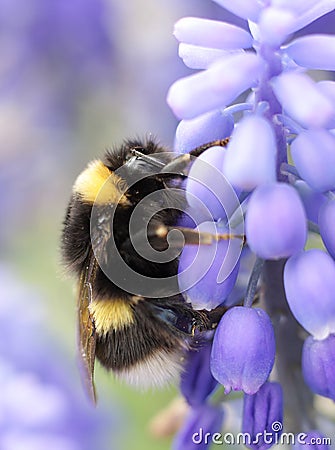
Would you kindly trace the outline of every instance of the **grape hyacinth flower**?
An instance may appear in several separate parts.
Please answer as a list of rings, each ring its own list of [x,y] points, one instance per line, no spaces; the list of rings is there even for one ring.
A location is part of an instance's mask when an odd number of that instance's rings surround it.
[[[291,310],[298,322],[311,334],[318,339],[322,339],[335,332],[335,299],[334,295],[335,289],[335,262],[328,254],[318,249],[312,249],[306,251],[300,252],[289,259],[285,266],[284,273],[284,280],[287,299]],[[317,266],[317,270],[313,269]]]
[[[333,226],[332,226],[335,222],[335,197],[333,194],[326,203],[325,202],[321,205],[318,216],[320,232],[324,243],[330,255],[335,259],[335,235]]]
[[[285,407],[284,414],[287,431],[294,433],[309,432],[316,429],[313,393],[334,398],[335,373],[333,369],[335,321],[335,212],[334,202],[335,180],[335,82],[331,80],[317,81],[335,69],[335,35],[308,34],[308,25],[335,11],[335,0],[306,1],[254,0],[213,0],[248,23],[249,31],[228,23],[196,17],[182,18],[176,23],[174,33],[179,43],[179,55],[187,66],[197,72],[175,82],[168,92],[167,101],[180,122],[176,131],[175,150],[184,152],[203,144],[230,137],[228,145],[221,149],[223,156],[207,159],[227,182],[240,201],[245,223],[246,246],[255,254],[255,261],[244,287],[244,299],[237,300],[238,306],[226,312],[215,331],[210,366],[214,377],[223,385],[226,392],[239,388],[249,395],[261,395],[272,368],[274,356],[274,333],[276,338],[275,372],[270,377],[282,385]],[[212,270],[202,271],[200,262],[193,267],[195,279],[202,272],[201,279],[197,281],[201,295],[201,307],[209,309],[216,305],[225,304],[234,292],[234,286],[227,292],[216,290]],[[214,227],[225,226],[232,235],[236,234],[235,226],[241,222],[225,203],[225,195],[219,196],[214,178],[203,172],[198,177],[219,198],[228,214],[222,215],[217,204],[208,196],[208,205]],[[205,191],[195,191],[193,182],[186,184],[186,196],[197,195],[207,207]],[[306,251],[313,243],[310,233],[319,234],[328,252],[315,248]],[[266,402],[254,401],[255,417],[266,415]],[[181,256],[181,273],[190,262],[189,253],[193,251],[186,246]],[[211,249],[201,249],[203,265],[207,265]],[[198,307],[196,295],[187,289],[188,300]],[[236,268],[244,266],[244,251],[236,259]],[[260,297],[261,308],[252,307],[256,295]],[[231,272],[226,275],[226,282],[232,281]],[[304,343],[306,332],[313,334]],[[201,156],[205,159],[211,148]],[[257,314],[265,320],[256,320]],[[313,76],[306,71],[313,70]]]
[[[232,308],[222,317],[217,331],[214,337],[211,362],[211,369],[214,376],[225,388],[225,392],[228,393],[232,390],[242,390],[249,394],[255,394],[267,379],[273,367],[275,352],[275,342],[271,322],[267,314],[264,310],[257,308],[237,307]]]
[[[256,394],[252,395],[245,394],[244,398],[243,417],[242,432],[247,433],[250,438],[250,444],[246,443],[248,447],[256,450],[260,449],[264,450],[270,447],[277,442],[282,429],[283,417],[283,398],[281,385],[277,383],[266,382],[259,390]]]
[[[211,446],[212,438],[217,432],[221,428],[224,417],[223,408],[209,405],[202,405],[191,410],[188,415],[184,426],[176,436],[172,445],[173,450],[194,450],[198,449],[205,450]]]
[[[304,248],[307,235],[306,216],[302,203],[295,189],[290,185],[283,183],[267,183],[258,187],[255,190],[248,205],[248,213],[246,219],[246,233],[248,237],[248,243],[251,249],[260,257],[264,259],[276,259],[288,257]],[[283,221],[286,226],[285,234],[281,228]],[[276,213],[280,208],[280,214]],[[258,220],[261,216],[263,221]]]
[[[333,381],[335,376],[334,372],[335,368],[334,362],[335,358],[335,334],[331,334],[325,339],[321,340],[317,340],[310,336],[304,342],[302,358],[302,368],[305,380],[312,390],[318,394],[335,400],[335,385]]]
[[[182,393],[189,404],[193,407],[199,406],[205,403],[210,394],[214,391],[218,384],[214,378],[210,370],[209,364],[212,346],[211,341],[207,341],[202,343],[201,344],[200,349],[196,349],[187,353],[187,360],[181,378],[180,388]]]
[[[306,182],[298,179],[293,185],[298,192],[301,199],[303,203],[306,215],[308,220],[316,224],[319,224],[320,231],[322,234],[321,228],[321,224],[319,216],[321,209],[326,202],[327,204],[327,197],[323,194],[319,192],[314,191]],[[325,242],[325,238],[323,238],[324,244]]]
[[[236,255],[237,251],[231,251],[228,240],[223,240],[217,243],[214,243],[207,248],[188,245],[184,248],[180,258],[179,269],[179,287],[183,290],[187,290],[187,296],[192,302],[195,307],[199,309],[204,308],[213,309],[221,304],[223,299],[227,297],[232,290],[237,277],[239,264]],[[220,233],[227,233],[226,229],[219,225],[213,227],[213,223],[209,222],[203,222],[197,228],[199,232]],[[223,270],[228,271],[228,276],[223,276],[221,283],[218,280]]]

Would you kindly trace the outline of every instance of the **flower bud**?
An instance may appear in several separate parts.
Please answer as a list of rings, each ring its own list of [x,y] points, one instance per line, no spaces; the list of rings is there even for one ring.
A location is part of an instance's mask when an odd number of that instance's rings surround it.
[[[211,342],[206,342],[198,349],[189,351],[186,356],[187,360],[181,378],[180,389],[189,404],[194,407],[203,404],[218,384],[214,378],[210,370],[210,366]]]
[[[252,395],[245,394],[244,399],[243,415],[242,432],[247,434],[250,438],[251,442],[247,447],[254,449],[260,449],[264,450],[270,447],[277,442],[277,438],[281,434],[283,419],[283,396],[282,389],[279,383],[266,382],[259,390],[256,394]]]
[[[335,400],[335,367],[334,363],[335,359],[335,335],[331,334],[325,340],[317,340],[312,337],[308,337],[304,343],[302,357],[302,370],[306,382],[312,391],[318,394]]]
[[[294,186],[297,190],[299,194],[304,207],[306,213],[307,219],[315,223],[318,223],[319,217],[319,212],[321,208],[327,201],[326,196],[319,192],[314,191],[307,183],[302,180],[297,180],[294,184]]]
[[[227,154],[223,166],[223,173],[234,187],[244,190],[249,191],[262,184],[275,181],[276,177],[276,144],[274,132],[272,127],[268,121],[262,117],[254,116],[246,116],[239,124],[234,131],[232,139],[227,148]]]
[[[275,259],[288,257],[303,249],[307,235],[306,215],[301,201],[295,189],[287,184],[281,183],[273,183],[259,186],[252,194],[248,207],[246,218],[246,231],[247,241],[251,249],[260,257],[264,259]]]
[[[206,143],[219,139],[223,139],[231,135],[234,126],[234,122],[232,116],[223,114],[220,110],[216,110],[201,115],[193,119],[187,120],[182,120],[177,126],[174,147],[176,152],[187,153],[196,148]]]
[[[214,337],[211,358],[211,369],[214,376],[225,388],[225,392],[228,393],[232,390],[242,390],[248,394],[255,394],[258,390],[266,381],[272,369],[275,356],[275,341],[273,328],[270,320],[266,312],[258,308],[233,307],[222,317]]]
[[[321,128],[331,124],[335,111],[335,107],[330,99],[326,96],[312,79],[305,74],[294,71],[287,71],[282,73],[278,76],[272,79],[271,83],[275,94],[285,110],[287,114],[306,128]],[[303,142],[300,139],[301,133],[294,141],[291,148],[293,154],[293,148],[297,142]],[[319,175],[319,167],[316,168],[314,164],[315,158],[310,166],[316,170]],[[306,155],[311,152],[307,149]],[[296,163],[294,155],[292,160]],[[297,167],[300,174],[300,167]]]
[[[167,95],[167,102],[174,112],[176,116],[182,119],[191,119],[202,114],[222,107],[227,104],[231,103],[236,97],[246,90],[250,88],[259,76],[263,67],[263,61],[257,55],[247,52],[232,55],[216,62],[208,69],[181,79],[177,80],[170,88]]]
[[[331,199],[322,205],[319,212],[319,227],[322,239],[327,249],[331,256],[335,259],[335,232],[334,234],[335,226],[335,199]]]
[[[311,334],[318,339],[323,339],[331,333],[335,333],[335,263],[331,257],[324,251],[317,249],[312,249],[307,251],[301,252],[291,258],[286,262],[284,270],[284,284],[287,300],[290,308],[297,321]]]
[[[185,291],[189,300],[196,309],[212,309],[221,304],[229,294],[233,288],[237,277],[239,265],[239,258],[241,250],[241,243],[239,239],[232,239],[230,240],[221,240],[209,245],[187,245],[184,247],[180,257],[178,279],[180,290]],[[203,222],[197,229],[201,232],[208,232],[212,234],[221,233],[226,233],[227,230],[212,222]]]
[[[173,443],[172,448],[174,450],[204,450],[210,447],[216,434],[220,432],[223,423],[224,413],[222,408],[209,405],[203,405],[191,410],[182,428],[176,436]]]
[[[178,41],[204,47],[230,50],[231,49],[247,48],[252,46],[252,40],[250,35],[248,32],[241,28],[231,24],[223,22],[195,17],[186,17],[179,20],[175,25],[174,30],[174,34]]]
[[[299,65],[310,69],[333,70],[335,69],[334,53],[335,51],[335,36],[321,35],[309,35],[301,37],[295,40],[287,46],[286,51],[290,58]]]
[[[226,219],[230,217],[234,211],[238,209],[240,205],[236,194],[233,188],[224,176],[221,171],[226,152],[226,149],[219,146],[214,146],[207,150],[194,161],[188,175],[186,182],[186,198],[190,207],[190,213],[198,225],[199,221],[198,218],[204,217],[202,221]]]
[[[335,139],[334,135],[328,131],[320,129],[321,130],[310,130],[302,132],[293,142],[291,146],[292,157],[296,167],[301,177],[316,191],[323,192],[335,189],[335,152],[334,154]]]

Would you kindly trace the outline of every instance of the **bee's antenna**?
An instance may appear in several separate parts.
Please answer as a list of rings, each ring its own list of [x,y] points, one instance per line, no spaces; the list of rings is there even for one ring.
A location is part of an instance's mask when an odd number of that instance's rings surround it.
[[[160,168],[165,167],[166,164],[165,163],[155,159],[150,156],[146,155],[138,150],[137,148],[134,148],[130,149],[131,153],[135,156],[142,159],[146,162],[156,167]]]

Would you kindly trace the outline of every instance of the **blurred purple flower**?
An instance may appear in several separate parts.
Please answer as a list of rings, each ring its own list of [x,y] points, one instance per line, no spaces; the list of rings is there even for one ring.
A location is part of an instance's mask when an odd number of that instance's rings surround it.
[[[310,128],[326,128],[331,125],[334,118],[335,111],[334,106],[329,98],[325,95],[317,84],[310,78],[304,74],[293,72],[284,72],[283,74],[273,79],[271,83],[276,96],[282,105],[283,109],[287,112],[288,116],[300,123],[303,127]],[[306,140],[311,139],[313,133],[310,137],[307,133]],[[315,113],[317,109],[319,114]]]
[[[231,192],[231,186],[222,175],[220,170],[223,164],[225,152],[222,147],[215,146],[207,150],[194,161],[188,175],[185,188],[186,192],[186,198],[191,211],[194,211],[194,218],[197,219],[197,215],[203,216],[202,221],[215,219],[216,220],[226,217],[226,209],[225,192]],[[213,180],[212,184],[208,184],[208,180]],[[235,205],[238,201],[235,195]]]
[[[318,249],[310,249],[310,250],[298,253],[290,258],[285,265],[284,276],[285,289],[288,303],[293,314],[299,323],[310,333],[317,339],[322,339],[335,332],[335,262],[328,254]]]
[[[264,450],[278,442],[278,438],[282,431],[283,417],[283,394],[280,384],[272,382],[266,382],[259,390],[256,394],[252,395],[245,394],[244,399],[243,417],[242,432],[248,434],[251,442],[246,445],[250,448]]]
[[[318,37],[312,36],[298,38],[289,45],[283,45],[289,35],[333,9],[335,4],[331,1],[321,1],[317,7],[299,1],[299,6],[288,3],[281,7],[275,6],[261,6],[257,3],[245,2],[231,3],[218,2],[240,17],[250,19],[255,23],[250,25],[250,35],[243,29],[226,23],[196,18],[183,18],[175,25],[175,35],[181,44],[191,45],[192,62],[197,54],[199,59],[203,59],[203,54],[214,48],[227,52],[225,54],[219,53],[214,57],[205,72],[185,78],[175,83],[171,88],[168,95],[168,102],[179,118],[190,118],[218,107],[223,107],[244,91],[258,84],[259,89],[257,101],[269,101],[270,113],[276,111],[279,101],[294,108],[298,108],[297,102],[292,99],[292,90],[295,96],[305,93],[304,104],[313,104],[308,100],[320,99],[322,110],[315,114],[310,107],[311,117],[317,119],[334,115],[334,109],[329,103],[329,112],[326,113],[328,99],[321,94],[308,77],[293,73],[285,73],[285,69],[291,69],[298,64],[307,68],[332,69],[329,65],[335,40],[333,36]],[[256,55],[246,51],[236,55],[230,53],[252,47],[256,50]],[[275,99],[269,83],[273,79],[277,100]],[[310,87],[307,98],[304,83]],[[183,48],[184,58],[187,58],[187,49]],[[266,93],[264,88],[267,84],[269,88]],[[198,52],[194,51],[197,46]]]
[[[325,339],[321,340],[317,340],[310,336],[306,340],[303,347],[302,366],[303,374],[306,382],[313,392],[335,400],[335,367],[334,363],[335,357],[335,335],[331,334]]]
[[[307,433],[307,434],[303,433],[298,436],[296,443],[291,447],[295,450],[301,450],[305,449],[316,450],[329,450],[331,446],[327,443],[331,443],[330,438],[326,438],[321,432],[314,430]]]
[[[293,159],[296,167],[300,175],[309,185],[313,190],[323,192],[335,189],[335,154],[334,150],[335,146],[335,137],[329,131],[321,130],[310,130],[302,133],[296,138],[292,144],[291,150]]]
[[[205,48],[231,50],[242,48],[249,48],[252,44],[252,38],[248,32],[234,25],[218,21],[196,18],[187,17],[179,20],[175,25],[174,32],[176,39],[180,42],[197,46],[201,46]]]
[[[319,227],[320,225],[319,212],[321,208],[327,201],[326,196],[319,192],[314,191],[306,182],[301,180],[297,180],[294,184],[295,189],[297,190],[301,199],[303,203],[307,218],[309,220],[315,223],[319,223]]]
[[[177,116],[182,119],[192,119],[199,115],[222,107],[230,103],[239,95],[251,86],[255,82],[261,71],[261,66],[260,62],[254,54],[238,53],[219,60],[210,66],[207,70],[176,81],[169,90],[168,97],[168,102]]]
[[[232,185],[242,190],[249,191],[262,184],[267,183],[274,182],[276,178],[276,144],[274,132],[269,122],[265,118],[254,116],[248,116],[241,121],[232,136],[234,136],[230,145],[230,149],[223,164],[223,172]],[[244,145],[246,140],[248,140],[248,146]],[[256,158],[258,164],[254,164]],[[253,170],[249,169],[253,165]]]
[[[275,341],[274,334],[271,322],[268,316],[262,309],[242,307],[233,307],[222,317],[214,337],[211,358],[211,369],[214,376],[225,388],[225,392],[228,393],[232,390],[242,390],[248,394],[255,394],[266,381],[273,367],[275,354]]]
[[[214,378],[210,370],[209,364],[212,345],[211,341],[207,341],[200,344],[200,348],[198,349],[188,351],[186,355],[186,363],[181,378],[180,388],[189,405],[195,407],[205,403],[207,398],[214,390],[218,384]]]
[[[78,103],[88,91],[97,89],[97,84],[108,81],[112,75],[114,52],[111,28],[107,19],[109,13],[107,3],[103,0],[52,0],[45,2],[38,0],[27,0],[24,6],[4,0],[0,0],[0,37],[6,44],[6,51],[2,55],[3,60],[2,71],[2,95],[19,95],[32,103],[33,110],[45,121],[47,114],[54,113],[53,121],[62,119],[65,123],[71,118]]]
[[[182,120],[177,127],[174,146],[176,152],[182,153],[186,153],[208,142],[219,139],[223,139],[230,135],[234,126],[233,118],[229,115],[224,115],[218,110],[212,112],[206,113],[194,119],[188,120]]]
[[[203,450],[209,449],[213,441],[213,436],[221,431],[224,415],[222,408],[209,405],[203,405],[190,410],[189,414],[182,428],[175,437],[172,447],[173,450],[194,450],[198,449]]]
[[[319,211],[318,220],[321,235],[324,243],[327,249],[331,256],[335,259],[335,232],[334,234],[335,226],[335,197],[332,195],[327,202],[325,201],[323,202],[321,207]]]
[[[239,202],[236,191],[232,187],[222,172],[226,154],[225,148],[218,146],[213,146],[207,150],[194,160],[191,167],[185,184],[186,196],[189,207],[188,212],[194,219],[198,225],[201,221],[209,220],[224,221],[226,222],[239,207]]]
[[[113,26],[113,5],[105,0],[27,0],[23,3],[0,0],[1,83],[0,134],[1,149],[0,164],[0,188],[7,194],[0,197],[0,215],[7,218],[0,234],[0,242],[9,245],[8,236],[14,236],[20,227],[27,228],[45,206],[48,210],[47,214],[50,219],[50,198],[63,202],[63,186],[67,185],[66,178],[79,145],[82,152],[83,148],[80,126],[89,99],[97,101],[102,91],[114,81],[115,41],[115,30]],[[59,220],[58,208],[51,208],[55,213],[54,222]]]
[[[35,293],[19,283],[12,273],[2,265],[0,271],[1,286],[0,297],[7,300],[0,302],[0,321],[2,338],[0,340],[0,379],[2,390],[0,401],[1,416],[0,421],[0,448],[8,450],[43,450],[47,448],[54,450],[90,450],[94,448],[101,450],[111,448],[110,443],[106,443],[107,435],[110,439],[110,429],[114,427],[114,412],[103,408],[96,410],[90,406],[76,385],[66,359],[56,347],[43,328],[43,311]]]

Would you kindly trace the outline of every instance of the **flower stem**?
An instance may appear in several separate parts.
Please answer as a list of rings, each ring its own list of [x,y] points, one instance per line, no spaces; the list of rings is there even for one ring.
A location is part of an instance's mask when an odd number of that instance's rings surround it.
[[[298,433],[315,428],[315,422],[313,404],[313,395],[305,384],[302,374],[301,367],[301,355],[304,338],[303,336],[304,332],[291,313],[288,305],[286,299],[283,282],[283,271],[286,260],[279,260],[277,261],[266,261],[264,265],[262,276],[261,301],[272,319],[276,338],[277,353],[275,367],[275,376],[282,385],[284,393],[284,400],[286,415],[285,431]]]
[[[284,162],[284,163],[281,164],[280,169],[281,174],[287,176],[292,176],[296,179],[300,179],[300,176],[295,166],[289,164]]]
[[[251,111],[253,108],[253,103],[249,103],[245,102],[246,103],[240,103],[232,105],[227,107],[223,110],[223,114],[234,114],[238,112],[245,111]]]
[[[244,306],[247,307],[252,307],[252,306],[257,289],[258,282],[261,275],[264,263],[264,260],[260,258],[257,258],[255,263],[248,283],[246,295],[244,302]]]

